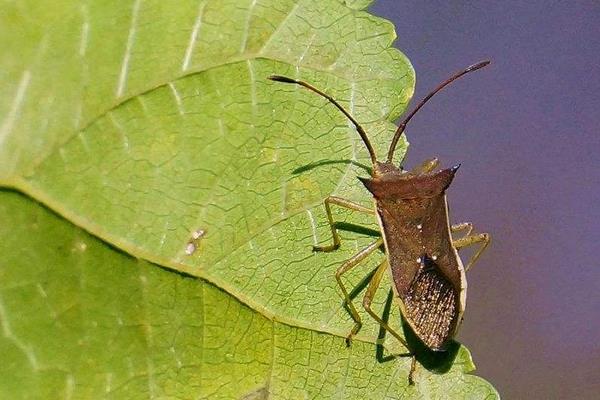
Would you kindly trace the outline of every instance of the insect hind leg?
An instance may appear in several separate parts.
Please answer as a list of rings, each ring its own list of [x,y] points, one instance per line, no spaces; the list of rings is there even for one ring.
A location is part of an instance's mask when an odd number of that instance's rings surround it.
[[[363,307],[372,318],[383,328],[395,337],[402,345],[408,349],[408,346],[404,338],[393,329],[378,315],[372,310],[371,305],[376,293],[379,288],[382,278],[389,265],[386,258],[378,267],[370,282],[363,300]]]
[[[478,244],[479,247],[472,256],[465,267],[465,271],[467,271],[472,267],[489,245],[491,241],[491,237],[488,233],[472,234],[473,226],[469,223],[463,223],[452,226],[451,231],[455,232],[463,230],[467,230],[466,234],[460,238],[453,241],[453,246],[457,249],[463,248]]]
[[[338,285],[341,289],[344,297],[344,303],[347,307],[355,323],[349,334],[346,338],[346,342],[347,346],[350,346],[352,338],[360,329],[362,325],[362,321],[342,280],[341,276],[356,266],[371,254],[383,245],[383,239],[380,238],[365,248],[341,265],[337,270],[335,275]]]
[[[331,210],[331,206],[332,204],[355,211],[374,215],[375,211],[374,210],[342,198],[334,196],[330,196],[325,199],[324,203],[329,224],[331,229],[333,240],[333,244],[326,246],[313,246],[313,251],[318,252],[330,252],[336,250],[340,247],[341,242]]]
[[[416,368],[416,358],[414,354],[410,352],[410,350],[406,341],[397,331],[392,328],[378,315],[372,310],[371,305],[379,287],[384,274],[390,265],[386,258],[378,267],[370,282],[363,300],[363,307],[372,318],[386,331],[393,335],[409,352],[410,353],[401,354],[401,356],[409,356],[412,358],[411,365],[408,376],[409,385],[414,385],[414,375]]]

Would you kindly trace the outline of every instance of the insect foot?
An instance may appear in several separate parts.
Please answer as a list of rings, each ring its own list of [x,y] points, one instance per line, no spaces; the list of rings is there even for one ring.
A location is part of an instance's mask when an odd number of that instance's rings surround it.
[[[336,250],[340,248],[340,244],[331,244],[333,245],[325,246],[313,246],[312,249],[313,252],[331,252]]]

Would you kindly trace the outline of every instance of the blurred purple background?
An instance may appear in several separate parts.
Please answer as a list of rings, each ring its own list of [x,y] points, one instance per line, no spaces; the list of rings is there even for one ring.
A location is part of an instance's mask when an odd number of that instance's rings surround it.
[[[431,101],[409,125],[408,134],[411,144],[407,165],[412,165],[430,156],[439,156],[444,166],[463,163],[449,193],[453,222],[472,221],[479,230],[492,233],[493,244],[469,274],[468,308],[459,339],[471,349],[479,374],[493,383],[504,399],[594,399],[600,396],[600,266],[598,259],[600,232],[600,2],[486,2],[377,0],[369,10],[394,22],[399,37],[395,45],[409,57],[417,73],[417,100],[451,74],[481,59],[490,58],[494,64],[461,79]]]

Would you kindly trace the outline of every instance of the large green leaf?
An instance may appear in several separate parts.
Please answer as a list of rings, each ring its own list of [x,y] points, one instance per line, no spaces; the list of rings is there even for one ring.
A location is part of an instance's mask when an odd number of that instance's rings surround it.
[[[432,374],[421,369],[417,370],[417,385],[407,388],[408,360],[380,363],[375,356],[376,348],[372,344],[357,342],[347,350],[341,338],[292,326],[268,319],[203,280],[170,272],[147,262],[135,259],[109,247],[22,195],[0,190],[0,323],[2,335],[0,339],[0,397],[8,399],[27,398],[125,398],[298,399],[302,398],[347,399],[420,397],[427,394],[437,398],[493,398],[496,392],[479,377],[464,374],[471,364],[469,353],[462,348],[452,368],[444,375]]]
[[[267,353],[270,374],[275,374],[273,348],[277,348],[277,328],[291,330],[281,336],[302,335],[323,341],[308,350],[310,361],[305,363],[291,344],[289,364],[317,370],[313,350],[321,346],[336,359],[332,382],[345,387],[345,372],[355,351],[373,367],[407,372],[407,360],[401,359],[386,367],[375,362],[371,349],[380,328],[365,317],[366,324],[351,350],[340,348],[351,324],[332,274],[338,264],[371,240],[369,234],[348,232],[341,250],[330,254],[311,254],[310,245],[330,239],[321,201],[330,193],[369,203],[356,180],[368,159],[354,129],[334,108],[310,92],[265,80],[272,73],[302,77],[334,95],[363,123],[381,153],[394,127],[389,121],[401,114],[413,92],[414,75],[408,60],[390,45],[395,37],[392,25],[361,10],[369,1],[262,0],[150,1],[79,3],[65,0],[48,5],[24,1],[4,5],[0,18],[0,182],[32,196],[66,218],[126,253],[201,279],[185,281],[191,291],[215,294],[193,312],[162,315],[165,324],[197,319],[231,303],[255,320],[269,319],[271,340]],[[158,298],[145,309],[146,317],[157,309],[176,307],[162,297],[161,287],[183,278],[143,263],[134,264],[156,278],[155,287],[139,297],[113,298],[108,305],[89,294],[90,321],[115,314],[111,307],[133,307],[153,295]],[[209,379],[217,388],[227,384],[216,378],[215,371],[230,369],[225,361],[205,356],[212,347],[200,341],[205,333],[194,332],[185,344],[195,343],[196,370],[189,368],[190,384],[211,392],[201,372],[214,362]],[[94,268],[93,287],[126,288],[130,278],[115,272],[122,262],[93,263],[93,257],[77,261],[80,268]],[[153,346],[144,328],[142,359],[135,363],[136,374],[148,377],[146,387],[153,393],[156,367],[149,359],[171,357]],[[100,345],[90,349],[84,386],[94,393],[96,375],[109,373],[112,358],[104,362]],[[54,325],[32,318],[31,340],[17,339],[17,348],[30,358],[29,348],[44,338]],[[243,390],[262,387],[252,377],[262,356],[260,352],[240,361],[235,353],[228,353],[232,363],[248,364],[249,372],[239,372],[239,380],[252,380]],[[48,355],[47,363],[62,371],[75,371],[80,355]],[[253,331],[252,321],[230,326],[222,318],[209,325],[226,337],[232,330]],[[455,377],[461,380],[473,368],[465,349],[460,349]],[[349,276],[349,284],[358,284],[378,260]],[[63,344],[83,329],[65,330],[51,335]],[[12,312],[25,315],[33,300],[25,296]],[[369,219],[337,213],[339,218],[376,227]],[[253,341],[239,345],[249,352],[261,342],[259,328]],[[130,351],[125,339],[111,346],[114,353]],[[289,389],[305,378],[299,370],[291,374]],[[56,257],[53,266],[68,269],[73,261]],[[46,258],[39,245],[31,244],[31,257]],[[60,282],[65,278],[55,269],[46,272],[48,278]],[[206,281],[225,291],[252,309],[246,309]],[[119,335],[120,327],[107,325],[107,334]],[[180,374],[172,363],[163,374]],[[376,302],[381,308],[387,298],[384,290]],[[197,230],[206,232],[198,241],[191,238]],[[269,394],[279,393],[275,383],[268,385]],[[437,390],[422,382],[419,390]],[[95,331],[85,336],[101,342]],[[394,309],[390,321],[400,321]],[[356,371],[365,379],[368,369]],[[70,298],[67,287],[60,296]],[[445,385],[458,387],[454,380]]]
[[[31,47],[32,60],[26,60],[23,49],[5,53],[5,64],[15,64],[3,100],[9,110],[3,126],[4,142],[0,154],[4,182],[35,197],[75,223],[129,253],[212,282],[263,313],[289,323],[344,335],[348,328],[348,316],[341,306],[332,275],[334,267],[359,245],[350,241],[347,250],[326,256],[310,254],[310,245],[329,237],[321,200],[331,193],[369,201],[357,186],[356,175],[364,173],[356,162],[367,161],[358,136],[339,112],[315,95],[266,80],[272,72],[299,76],[327,89],[363,121],[375,140],[394,128],[387,120],[401,112],[413,91],[414,76],[408,60],[390,45],[395,36],[391,25],[364,12],[352,10],[335,1],[216,1],[181,5],[138,1],[99,6],[91,4],[64,10],[65,16],[42,30],[19,19],[13,28],[38,32],[40,41],[28,40],[18,48]],[[186,251],[193,231],[206,231],[199,249],[190,257]],[[297,174],[296,169],[307,165],[315,166]]]

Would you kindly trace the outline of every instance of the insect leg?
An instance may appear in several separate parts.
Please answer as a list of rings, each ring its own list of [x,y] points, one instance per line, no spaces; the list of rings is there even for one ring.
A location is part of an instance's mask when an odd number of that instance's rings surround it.
[[[342,275],[356,266],[367,257],[376,250],[383,245],[383,239],[380,238],[362,250],[354,256],[342,264],[336,271],[335,276],[338,284],[342,291],[344,298],[344,303],[346,304],[355,323],[346,339],[346,343],[349,347],[350,345],[352,337],[359,331],[362,324],[360,316],[354,306],[346,288],[341,278]]]
[[[473,230],[473,224],[469,222],[466,222],[457,224],[451,226],[451,231],[454,232],[458,232],[466,230],[466,232],[463,237],[464,238],[470,236]]]
[[[380,285],[382,277],[389,267],[388,259],[386,259],[380,264],[371,280],[366,293],[363,299],[363,307],[375,321],[379,323],[382,328],[391,334],[406,348],[410,351],[404,338],[401,336],[393,329],[380,317],[371,309],[371,303]],[[410,353],[402,355],[409,355],[412,357],[410,371],[409,370],[408,380],[410,385],[414,384],[413,376],[416,369],[416,356]]]
[[[340,238],[337,232],[330,205],[333,204],[352,210],[369,214],[375,214],[374,210],[357,204],[345,199],[333,196],[330,196],[325,199],[324,203],[333,238],[333,244],[328,246],[313,246],[313,251],[318,252],[330,252],[339,248],[340,244]]]
[[[423,162],[422,164],[417,166],[410,171],[410,173],[415,174],[423,174],[428,173],[434,170],[439,164],[439,159],[435,158],[433,158]]]
[[[414,375],[416,368],[416,357],[414,354],[412,357],[410,370],[409,373],[408,377],[409,385],[414,385]]]
[[[395,337],[402,345],[408,349],[408,346],[404,338],[401,336],[371,309],[371,303],[379,287],[381,280],[389,265],[387,259],[381,263],[377,269],[370,282],[363,300],[363,306],[368,313],[376,321],[387,331]]]
[[[480,233],[482,234],[469,235],[461,238],[453,242],[453,246],[458,249],[470,246],[476,244],[480,244],[479,248],[471,258],[465,267],[465,271],[468,271],[477,260],[490,243],[491,239],[490,235],[486,233]]]

